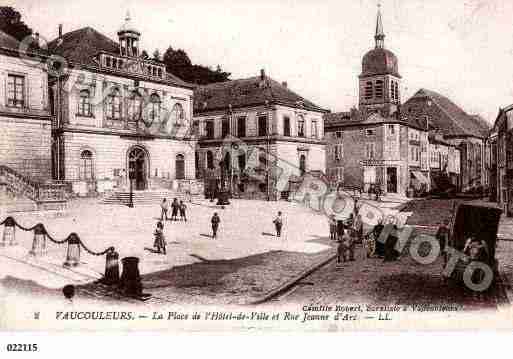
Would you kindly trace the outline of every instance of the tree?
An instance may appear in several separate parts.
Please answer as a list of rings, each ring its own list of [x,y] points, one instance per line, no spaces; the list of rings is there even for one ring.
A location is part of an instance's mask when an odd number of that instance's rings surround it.
[[[8,6],[2,6],[0,9],[0,30],[10,35],[19,41],[23,41],[24,38],[33,34],[33,30],[24,23],[21,19],[21,14],[16,10],[12,7]]]
[[[161,57],[159,49],[156,49],[153,53],[153,60],[160,61],[161,61]]]
[[[141,55],[140,55],[142,59],[146,60],[149,59],[149,56],[147,52],[145,51],[147,50],[142,50]]]
[[[188,82],[202,85],[217,82],[225,81],[229,80],[230,73],[223,71],[220,65],[218,65],[215,71],[205,66],[192,64],[192,63],[186,52],[182,49],[175,50],[170,46],[165,52],[162,58],[162,60],[166,66],[167,71]]]

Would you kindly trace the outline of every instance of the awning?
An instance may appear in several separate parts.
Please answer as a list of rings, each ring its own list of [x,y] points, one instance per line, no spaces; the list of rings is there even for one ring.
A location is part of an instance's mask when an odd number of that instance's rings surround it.
[[[428,178],[421,172],[419,171],[411,171],[411,172],[414,176],[418,180],[423,183],[428,184],[429,184]]]

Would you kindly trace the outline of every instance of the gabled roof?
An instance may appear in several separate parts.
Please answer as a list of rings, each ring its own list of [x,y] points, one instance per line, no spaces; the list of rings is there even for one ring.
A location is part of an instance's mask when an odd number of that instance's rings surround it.
[[[49,52],[63,57],[67,60],[75,64],[86,66],[98,67],[95,57],[102,52],[108,53],[117,56],[121,56],[119,44],[101,33],[90,27],[86,27],[63,34],[62,39],[57,38],[48,43],[48,48]],[[166,80],[174,85],[192,88],[194,86],[182,80],[170,73],[166,71]]]
[[[428,106],[427,100],[430,100],[433,105],[438,107],[442,116],[438,117],[429,117],[430,127],[442,131],[445,136],[472,136],[480,138],[487,137],[490,126],[480,116],[468,114],[448,98],[434,91],[423,89],[419,89],[403,106],[403,111],[408,117],[409,110],[414,104],[419,103],[423,106]]]
[[[245,79],[239,79],[199,86],[194,89],[194,112],[198,113],[211,111],[228,109],[230,105],[235,108],[247,107],[268,104],[281,104],[287,106],[301,108],[314,111],[323,112],[327,111],[292,91],[286,86],[268,77],[257,76]]]

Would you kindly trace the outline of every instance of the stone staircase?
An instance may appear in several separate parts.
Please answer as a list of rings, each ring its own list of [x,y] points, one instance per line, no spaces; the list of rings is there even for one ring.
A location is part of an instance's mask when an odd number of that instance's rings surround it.
[[[183,192],[168,190],[147,190],[145,191],[133,191],[133,201],[134,205],[159,205],[163,198],[166,198],[170,203],[175,198],[179,201],[181,200],[187,203],[192,197],[192,200],[197,200],[203,198],[203,195],[197,194],[187,195]],[[102,199],[100,203],[104,204],[119,205],[128,205],[130,198],[130,192],[113,192]]]
[[[35,181],[4,165],[0,165],[0,205],[13,207],[15,211],[47,210],[50,209],[63,209],[66,205],[71,193],[71,187],[68,183],[44,182]]]

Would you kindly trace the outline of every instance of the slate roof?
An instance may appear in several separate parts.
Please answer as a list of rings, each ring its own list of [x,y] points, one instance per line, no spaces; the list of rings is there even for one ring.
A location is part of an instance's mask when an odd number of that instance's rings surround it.
[[[115,56],[121,56],[119,46],[119,44],[91,27],[87,27],[66,33],[62,35],[62,41],[57,38],[48,43],[48,49],[50,53],[56,54],[75,64],[79,64],[85,66],[98,67],[95,57],[102,52],[110,53]],[[193,88],[193,85],[182,80],[166,71],[166,80],[174,85]]]
[[[0,30],[0,47],[12,50],[17,50],[19,46],[19,41],[10,35]]]
[[[252,106],[263,105],[267,103],[280,104],[292,107],[303,108],[309,110],[323,112],[328,111],[297,94],[284,85],[266,76],[258,76],[245,79],[239,79],[199,86],[194,89],[194,112],[198,113],[211,111],[228,109],[230,105],[234,108],[248,107]]]
[[[420,119],[412,118],[408,119],[407,117],[402,115],[398,118],[394,115],[389,117],[385,117],[381,114],[377,112],[372,112],[366,116],[361,112],[355,109],[354,109],[349,112],[328,113],[324,115],[324,120],[325,128],[327,129],[339,127],[354,126],[360,126],[382,124],[389,124],[394,123],[412,127],[422,130],[426,128],[425,122]]]
[[[431,100],[433,105],[438,106],[442,115],[441,117],[429,117],[430,126],[443,132],[444,136],[472,136],[480,138],[486,138],[491,126],[478,115],[469,115],[462,109],[448,98],[434,91],[423,89],[419,89],[403,106],[403,113],[408,114],[408,108],[415,103],[420,103],[424,106],[427,106],[426,100]]]

